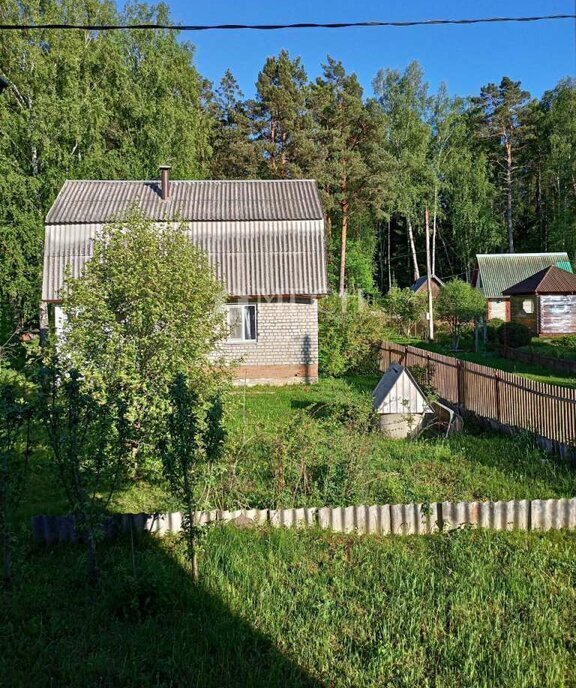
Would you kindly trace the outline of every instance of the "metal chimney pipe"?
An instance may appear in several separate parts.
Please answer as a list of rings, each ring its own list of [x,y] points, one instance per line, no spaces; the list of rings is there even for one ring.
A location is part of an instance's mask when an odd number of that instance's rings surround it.
[[[166,201],[169,197],[170,191],[170,171],[171,167],[168,165],[163,165],[159,167],[160,171],[160,183],[161,199]]]

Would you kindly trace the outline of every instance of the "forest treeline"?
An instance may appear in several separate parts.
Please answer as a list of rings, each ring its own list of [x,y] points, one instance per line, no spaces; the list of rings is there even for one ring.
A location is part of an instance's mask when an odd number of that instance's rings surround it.
[[[209,84],[194,67],[194,48],[171,31],[77,32],[42,31],[0,34],[0,71],[12,84],[0,97],[0,295],[4,333],[36,323],[43,239],[43,218],[66,178],[156,179],[159,164],[172,164],[173,178],[316,178],[325,208],[330,284],[335,291],[358,289],[373,295],[386,292],[391,284],[406,285],[425,271],[424,216],[429,207],[434,272],[441,277],[469,276],[477,252],[567,250],[573,259],[576,250],[576,80],[566,78],[536,99],[507,76],[469,96],[452,96],[443,85],[432,93],[420,66],[414,62],[401,71],[384,66],[375,74],[371,89],[364,91],[356,75],[335,58],[327,57],[320,77],[311,80],[300,58],[283,51],[267,59],[256,79],[255,97],[245,98],[232,74],[237,56],[230,55],[230,69],[219,84]],[[114,3],[100,0],[5,0],[0,8],[2,22],[170,22],[168,8],[132,3],[120,14]]]

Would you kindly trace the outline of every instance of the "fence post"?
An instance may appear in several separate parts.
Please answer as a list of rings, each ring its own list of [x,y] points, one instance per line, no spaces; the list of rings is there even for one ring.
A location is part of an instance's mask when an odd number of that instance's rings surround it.
[[[501,418],[500,395],[500,377],[497,371],[494,372],[495,388],[496,414],[497,421],[500,422]]]
[[[462,408],[464,405],[464,367],[462,359],[457,359],[457,402],[459,407]]]

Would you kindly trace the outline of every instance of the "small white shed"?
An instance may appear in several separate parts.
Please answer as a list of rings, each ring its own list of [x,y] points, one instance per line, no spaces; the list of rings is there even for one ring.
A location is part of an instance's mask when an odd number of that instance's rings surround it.
[[[434,413],[420,387],[408,369],[397,363],[392,363],[379,382],[373,393],[373,408],[380,418],[380,428],[393,438],[405,438],[410,436],[420,429],[426,415]]]

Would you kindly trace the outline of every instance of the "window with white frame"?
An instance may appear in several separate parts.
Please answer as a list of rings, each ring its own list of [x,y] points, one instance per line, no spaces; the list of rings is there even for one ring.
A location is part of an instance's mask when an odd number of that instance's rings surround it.
[[[227,304],[227,319],[229,331],[228,341],[233,342],[256,341],[256,304]]]

